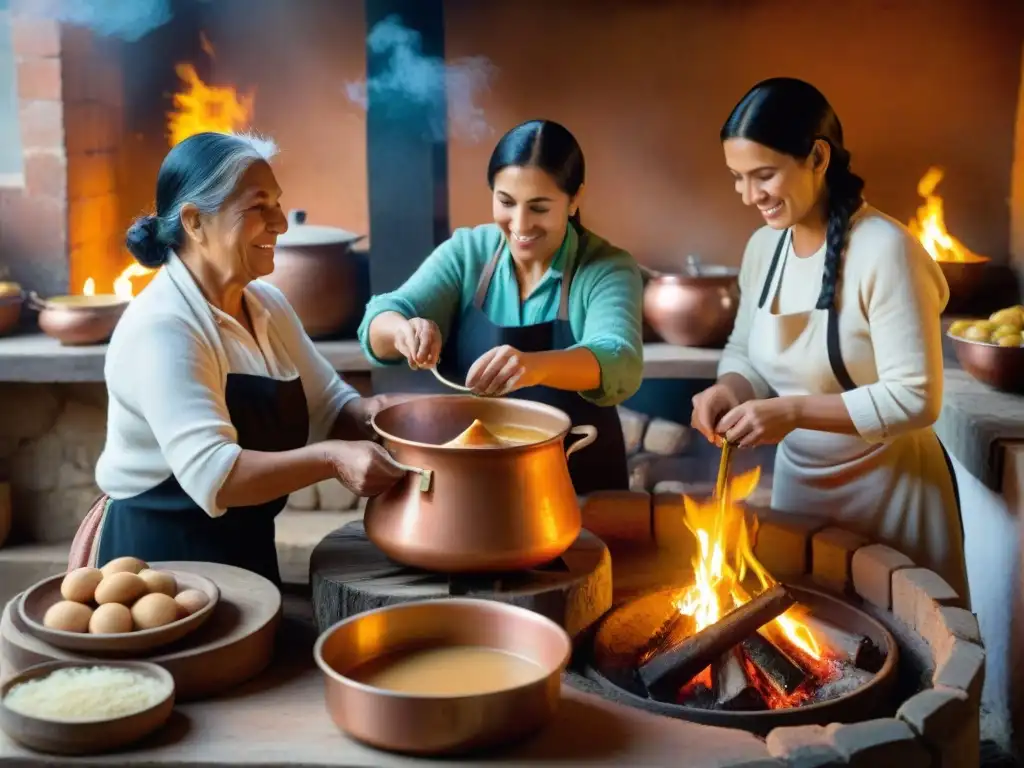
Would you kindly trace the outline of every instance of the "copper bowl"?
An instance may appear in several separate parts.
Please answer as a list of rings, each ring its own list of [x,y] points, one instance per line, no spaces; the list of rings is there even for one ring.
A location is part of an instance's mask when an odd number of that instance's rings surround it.
[[[965,339],[947,332],[947,336],[951,339],[959,365],[975,379],[996,389],[1008,392],[1019,393],[1024,392],[1024,347],[1002,347],[995,344]]]
[[[936,260],[946,280],[949,290],[949,298],[946,311],[953,311],[962,306],[972,298],[979,286],[990,261],[988,257],[974,255],[971,260],[963,261]]]
[[[643,296],[644,317],[653,330],[666,342],[680,346],[705,347],[723,347],[734,325],[739,304],[738,270],[719,266],[699,266],[693,261],[688,272],[676,274],[645,270],[648,277]]]
[[[39,326],[42,331],[66,346],[76,346],[98,344],[108,341],[130,300],[111,294],[99,294],[91,296],[74,295],[54,297],[45,300],[32,293],[30,299],[31,306],[39,312]]]
[[[388,491],[369,500],[363,520],[368,538],[388,557],[405,565],[443,573],[518,571],[544,564],[564,553],[578,537],[582,522],[578,500],[568,471],[568,457],[592,443],[598,433],[592,425],[573,426],[564,411],[537,402],[508,398],[481,398],[465,395],[441,395],[415,398],[381,409],[370,422],[395,460],[413,470]],[[476,419],[488,424],[527,427],[548,435],[542,441],[524,445],[483,449],[445,446]],[[565,441],[570,433],[581,437],[566,448]]]
[[[392,605],[350,617],[325,630],[314,645],[314,659],[324,675],[326,706],[331,719],[341,731],[358,740],[381,749],[419,755],[433,755],[461,753],[512,742],[540,728],[553,718],[560,700],[560,676],[570,658],[573,644],[564,630],[549,619],[524,608],[485,600],[453,598]],[[503,650],[529,660],[540,666],[538,679],[525,685],[482,694],[444,696],[415,695],[373,687],[347,676],[368,661],[405,650],[438,647],[473,646]]]

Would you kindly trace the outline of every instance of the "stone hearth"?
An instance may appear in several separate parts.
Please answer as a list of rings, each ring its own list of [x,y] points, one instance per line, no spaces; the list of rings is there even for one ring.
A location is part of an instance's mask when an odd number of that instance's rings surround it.
[[[879,711],[877,719],[856,723],[781,727],[770,731],[765,741],[769,753],[786,766],[897,765],[901,768],[968,768],[980,765],[980,700],[984,677],[985,655],[975,615],[965,609],[959,596],[937,573],[918,567],[902,553],[815,518],[756,509],[760,523],[754,547],[756,556],[775,576],[794,583],[807,582],[850,601],[884,624],[899,641],[899,699],[890,711]],[[616,570],[616,602],[690,580],[694,541],[683,522],[681,493],[654,493],[594,493],[583,506],[584,526],[608,543]],[[579,671],[569,676],[570,685],[634,706],[638,701],[586,679]],[[630,573],[628,582],[618,578],[619,572]]]

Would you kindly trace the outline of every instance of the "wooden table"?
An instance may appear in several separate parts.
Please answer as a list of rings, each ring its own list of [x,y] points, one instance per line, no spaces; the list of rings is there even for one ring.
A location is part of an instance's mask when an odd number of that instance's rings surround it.
[[[458,765],[605,766],[687,766],[691,768],[718,766],[772,766],[763,742],[750,734],[663,718],[608,702],[563,685],[563,701],[555,723],[521,746],[496,755],[455,762],[406,758],[373,750],[348,739],[336,729],[325,710],[322,679],[312,660],[313,631],[310,607],[306,599],[285,598],[285,619],[274,666],[258,679],[218,699],[178,706],[167,727],[134,750],[105,757],[60,760],[28,752],[0,733],[0,765],[27,768],[60,765],[178,766],[196,768],[230,766],[291,766],[380,767],[424,765],[433,768]]]

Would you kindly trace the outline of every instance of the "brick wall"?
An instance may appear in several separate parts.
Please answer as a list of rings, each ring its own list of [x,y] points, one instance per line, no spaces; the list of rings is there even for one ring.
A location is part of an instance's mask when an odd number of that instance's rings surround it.
[[[124,229],[119,208],[118,182],[123,135],[123,87],[120,44],[114,39],[99,38],[82,29],[64,27],[62,34],[62,68],[65,145],[67,160],[68,248],[70,256],[70,284],[73,292],[80,292],[86,278],[93,277],[99,292],[110,292],[114,279],[130,260],[123,246]]]
[[[0,262],[23,287],[45,296],[80,291],[86,277],[95,277],[99,291],[110,290],[113,279],[125,265],[122,218],[117,193],[123,132],[123,94],[119,42],[97,38],[85,30],[20,16],[17,8],[30,0],[12,2],[12,28],[25,180],[22,186],[0,189]]]
[[[17,3],[12,3],[12,27],[24,167],[24,183],[22,187],[0,189],[0,261],[9,268],[12,277],[25,287],[46,295],[65,292],[68,286],[67,231],[67,158],[64,145],[64,120],[62,100],[61,56],[61,32],[57,23],[18,18]]]

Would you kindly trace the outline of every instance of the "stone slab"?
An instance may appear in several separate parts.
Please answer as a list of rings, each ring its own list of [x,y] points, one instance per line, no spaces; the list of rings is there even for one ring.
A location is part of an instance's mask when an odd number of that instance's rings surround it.
[[[852,587],[852,579],[851,566],[854,553],[869,542],[866,538],[846,529],[829,527],[815,533],[812,538],[812,578],[818,584],[838,593],[848,592]]]
[[[926,568],[907,568],[894,571],[892,575],[892,612],[901,622],[920,633],[923,627],[927,626],[941,606],[958,604],[961,600],[954,589],[938,574]]]
[[[754,547],[755,556],[768,571],[777,577],[794,576],[802,576],[810,571],[810,539],[816,532],[828,526],[828,520],[805,515],[785,513],[759,507],[752,510],[758,521]]]
[[[887,611],[891,609],[892,599],[892,574],[895,570],[914,566],[913,561],[904,554],[883,544],[870,544],[859,549],[852,555],[851,572],[855,591],[864,599]]]
[[[929,753],[909,726],[902,721],[890,717],[850,724],[831,724],[825,727],[837,749],[852,768],[930,768],[931,760]]]
[[[0,381],[43,382],[102,382],[106,344],[81,347],[63,347],[56,341],[39,332],[0,338]],[[722,350],[679,347],[664,343],[645,344],[644,353],[644,378],[715,379]],[[344,373],[369,372],[372,368],[356,340],[314,341],[317,348],[337,371]]]

